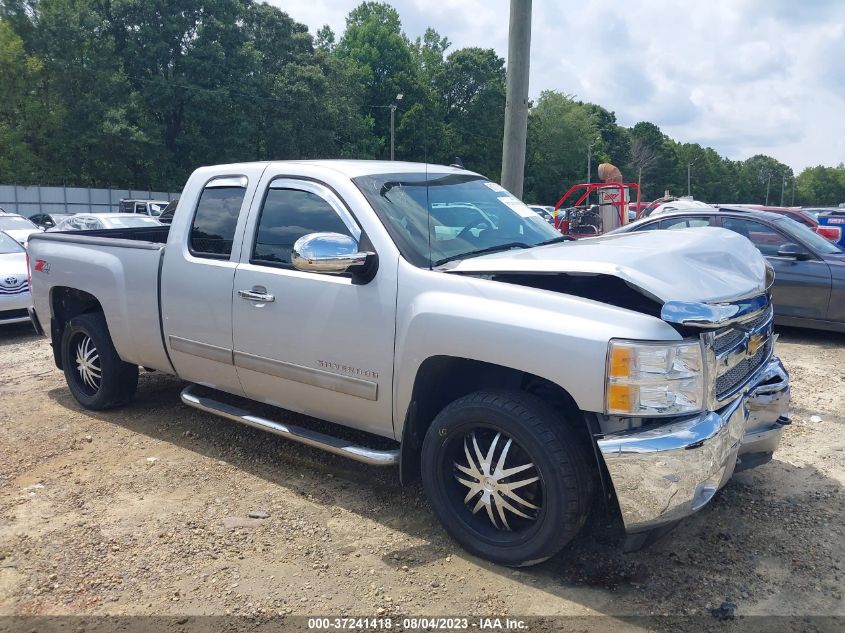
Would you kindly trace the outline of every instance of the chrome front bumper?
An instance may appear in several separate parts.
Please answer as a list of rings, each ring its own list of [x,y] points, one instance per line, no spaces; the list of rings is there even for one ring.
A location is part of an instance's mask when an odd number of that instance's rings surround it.
[[[758,370],[741,393],[721,410],[678,420],[648,430],[618,433],[603,437],[597,443],[616,493],[626,532],[633,533],[649,531],[674,522],[702,508],[729,479],[736,470],[764,463],[779,444],[784,425],[789,423],[788,408],[790,396],[789,377],[780,360],[774,357]]]

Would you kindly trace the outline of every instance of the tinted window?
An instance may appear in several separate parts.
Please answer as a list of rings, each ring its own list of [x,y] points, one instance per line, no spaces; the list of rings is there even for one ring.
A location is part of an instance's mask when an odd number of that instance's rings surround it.
[[[791,241],[779,232],[761,223],[755,221],[737,218],[726,217],[722,219],[722,227],[731,230],[744,236],[750,240],[760,251],[763,255],[770,256],[776,256],[780,248],[780,246]]]
[[[649,222],[651,223],[646,223],[642,225],[638,226],[631,230],[638,231],[644,231],[655,230],[659,228],[659,222]]]
[[[676,218],[671,218],[660,221],[660,229],[676,229],[700,227],[705,227],[710,225],[709,219],[706,217],[680,217]]]
[[[273,263],[290,264],[292,248],[297,239],[308,234],[318,232],[332,232],[354,237],[333,208],[325,199],[313,193],[300,190],[271,188],[268,192],[261,214],[251,261]]]
[[[789,240],[808,246],[818,254],[837,254],[844,251],[836,244],[819,235],[812,230],[802,225],[786,220],[778,220],[777,223],[778,228],[782,229],[787,236],[794,239]]]
[[[796,214],[788,213],[787,217],[800,223],[806,226],[810,226],[810,227],[814,226],[814,223],[800,214],[794,213]]]
[[[193,221],[189,242],[191,252],[196,255],[222,259],[227,259],[231,253],[235,230],[246,189],[242,187],[207,187],[201,195]]]

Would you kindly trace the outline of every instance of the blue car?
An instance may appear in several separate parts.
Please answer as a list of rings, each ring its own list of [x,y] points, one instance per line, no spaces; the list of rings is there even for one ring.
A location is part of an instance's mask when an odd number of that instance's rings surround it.
[[[839,237],[836,243],[840,246],[845,247],[845,209],[840,210],[835,210],[819,214],[818,219],[820,226],[825,226],[834,227],[839,229]]]

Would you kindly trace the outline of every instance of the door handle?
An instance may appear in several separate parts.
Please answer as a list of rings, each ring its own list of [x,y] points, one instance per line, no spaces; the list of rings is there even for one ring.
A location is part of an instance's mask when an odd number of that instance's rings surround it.
[[[274,302],[275,298],[273,294],[266,293],[263,288],[255,288],[251,290],[238,290],[238,295],[243,299],[263,303]]]

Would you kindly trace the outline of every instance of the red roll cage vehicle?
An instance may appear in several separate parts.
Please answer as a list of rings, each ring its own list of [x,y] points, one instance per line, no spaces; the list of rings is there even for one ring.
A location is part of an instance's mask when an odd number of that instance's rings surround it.
[[[599,182],[601,183],[583,183],[574,185],[567,190],[554,207],[553,215],[555,226],[562,234],[577,238],[596,236],[628,223],[629,202],[626,198],[625,191],[636,192],[636,204],[637,216],[639,218],[644,208],[641,202],[640,187],[635,183]],[[601,205],[589,205],[589,196],[595,192]],[[572,205],[566,206],[567,201],[578,192],[582,192]],[[611,214],[603,213],[600,207],[612,206],[615,212]]]

